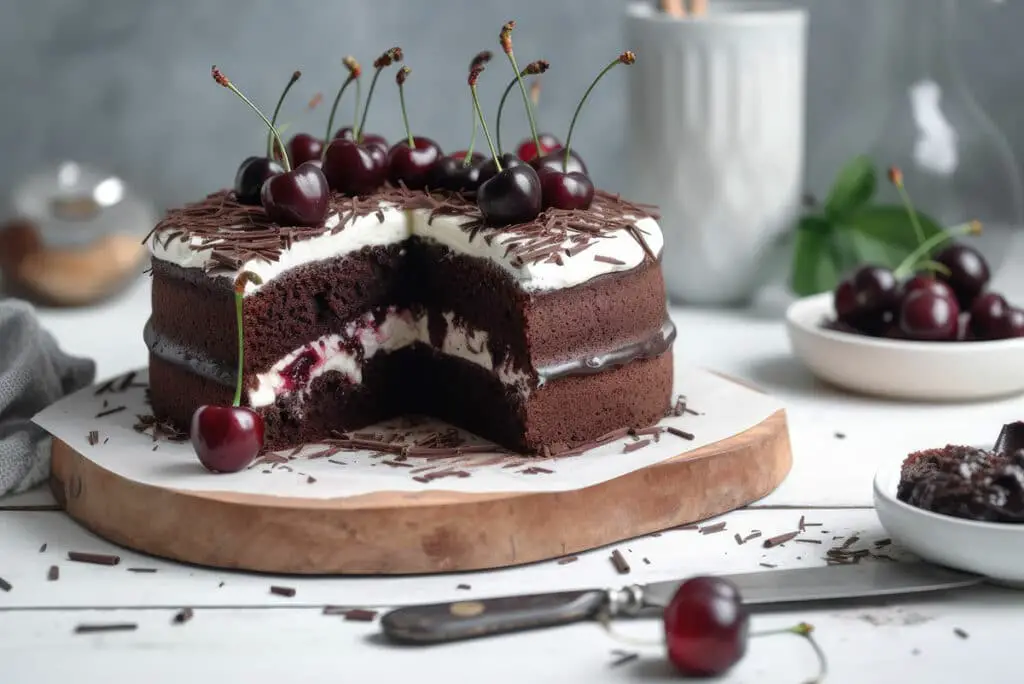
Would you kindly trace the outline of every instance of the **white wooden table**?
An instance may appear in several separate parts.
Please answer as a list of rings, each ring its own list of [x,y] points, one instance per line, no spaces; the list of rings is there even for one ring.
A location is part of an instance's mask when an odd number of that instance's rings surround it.
[[[618,585],[712,572],[744,572],[824,564],[825,550],[857,535],[853,548],[871,548],[886,535],[872,509],[871,480],[877,467],[925,445],[990,441],[1003,423],[1024,416],[1024,398],[965,405],[924,405],[876,401],[844,394],[814,381],[790,355],[781,316],[784,301],[768,293],[750,312],[676,310],[677,358],[728,373],[772,392],[787,402],[795,460],[792,474],[776,492],[750,508],[723,516],[727,530],[717,534],[678,530],[615,545],[630,560],[631,574],[619,576],[608,559],[613,548],[592,551],[570,565],[551,562],[493,572],[409,578],[290,578],[226,572],[174,564],[117,548],[81,529],[55,507],[44,489],[0,500],[0,576],[13,587],[0,595],[0,682],[39,684],[64,681],[229,682],[405,681],[430,682],[623,682],[675,679],[662,654],[660,622],[649,620],[623,624],[620,631],[653,644],[645,647],[622,643],[594,623],[426,649],[394,648],[377,637],[378,624],[322,614],[324,604],[380,609],[405,602],[463,599],[518,592]],[[815,607],[754,615],[754,631],[810,622],[829,662],[828,682],[1019,682],[1016,652],[1024,625],[1024,594],[994,586],[914,599]],[[68,351],[96,358],[101,378],[147,363],[140,330],[149,310],[149,282],[145,278],[121,298],[91,311],[42,311],[41,318]],[[797,684],[816,673],[814,652],[803,640],[789,635],[753,638],[747,657],[722,681]],[[818,539],[766,549],[756,540],[739,546],[733,536],[757,529],[766,537],[794,530],[801,516],[811,524],[800,539]],[[117,552],[122,562],[113,567],[68,562],[67,551]],[[76,635],[75,626],[90,623],[134,623],[134,631]],[[1001,289],[1024,301],[1024,276],[999,283]],[[639,659],[613,667],[614,649],[640,653]],[[172,619],[183,607],[194,608],[194,618],[182,625]],[[272,584],[296,588],[294,598],[271,595]],[[885,547],[886,554],[905,559],[900,548]],[[59,566],[59,580],[47,580],[52,565]],[[183,534],[193,521],[182,520]]]

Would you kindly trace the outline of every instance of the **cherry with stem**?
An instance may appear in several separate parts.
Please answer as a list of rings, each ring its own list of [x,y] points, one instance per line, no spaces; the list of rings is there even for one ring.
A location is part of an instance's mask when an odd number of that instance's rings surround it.
[[[892,166],[888,170],[887,174],[890,181],[896,188],[904,205],[916,234],[919,245],[925,240],[924,232],[912,203],[904,185],[903,174],[901,170],[896,166]]]
[[[373,64],[375,70],[368,93],[366,102],[358,128],[354,132],[355,141],[362,144],[364,140],[364,130],[367,119],[369,108],[378,78],[383,69],[395,63],[403,61],[404,57],[401,47],[394,47],[388,50],[375,60]]]
[[[273,135],[268,130],[266,142],[266,156],[250,156],[243,161],[236,173],[234,184],[235,197],[240,204],[255,205],[260,204],[260,194],[262,186],[267,179],[284,172],[283,166],[275,159]],[[286,95],[301,76],[301,72],[295,71],[278,99],[271,121],[272,125],[276,126],[276,121]]]
[[[216,473],[230,473],[240,471],[251,463],[263,448],[265,427],[262,416],[249,408],[241,406],[244,366],[243,301],[246,286],[250,283],[262,285],[262,278],[249,271],[242,271],[234,280],[234,293],[238,342],[238,361],[234,396],[231,406],[201,405],[193,414],[190,427],[190,440],[200,462],[210,471]]]
[[[323,221],[328,210],[329,187],[322,171],[312,162],[303,163],[293,170],[286,152],[281,161],[284,171],[267,179],[262,185],[260,193],[261,203],[270,219],[282,225],[314,225]],[[258,107],[250,100],[214,65],[211,70],[212,78],[220,85],[234,93],[264,121],[281,150],[285,149],[277,129]]]
[[[635,53],[627,50],[621,54],[604,68],[593,81],[585,92],[575,111],[566,137],[566,141],[564,147],[564,156],[562,164],[562,170],[567,173],[570,161],[571,145],[572,137],[578,117],[584,105],[597,83],[610,71],[619,64],[630,65],[634,64],[636,60]],[[558,154],[563,154],[560,150]]]
[[[537,60],[529,64],[513,78],[509,82],[500,98],[495,121],[495,135],[498,151],[503,152],[501,133],[501,126],[503,110],[508,96],[517,83],[521,83],[521,78],[525,76],[543,74],[549,69],[550,65],[547,60]],[[546,150],[548,146],[536,147],[538,156],[541,154],[541,150]],[[538,135],[537,140],[534,144],[538,145],[542,144]],[[532,105],[528,105],[532,110]]]
[[[431,169],[428,187],[435,189],[446,189],[454,192],[473,193],[481,183],[481,163],[484,157],[474,151],[479,127],[474,103],[470,100],[472,131],[468,147],[465,151],[456,152],[439,159]],[[492,55],[491,51],[484,51],[477,54],[470,63],[470,71],[491,61]]]
[[[516,81],[519,85],[532,137],[537,149],[541,149],[532,108],[513,50],[511,35],[516,25],[515,21],[510,20],[504,24],[499,34],[499,41],[514,71]]]
[[[412,70],[407,66],[403,66],[395,76],[399,91],[400,105],[407,139],[395,144],[388,153],[388,164],[390,180],[395,184],[402,184],[411,189],[422,189],[427,185],[432,168],[442,155],[440,147],[433,141],[425,137],[413,136],[409,123],[404,95],[404,85]]]
[[[337,92],[332,104],[329,114],[326,133],[325,140],[331,140],[331,132],[333,128],[333,123],[339,103],[347,87],[354,82],[356,85],[356,117],[358,117],[360,102],[360,79],[362,72],[361,65],[351,56],[347,56],[342,59],[343,64],[350,73]],[[327,144],[322,154],[326,155]],[[354,125],[358,124],[357,120]]]
[[[540,180],[533,168],[525,164],[503,166],[487,127],[479,102],[477,91],[477,82],[485,66],[479,63],[470,70],[468,81],[475,110],[491,153],[495,174],[480,185],[477,191],[476,202],[487,224],[496,226],[527,222],[535,218],[541,211],[541,191]]]

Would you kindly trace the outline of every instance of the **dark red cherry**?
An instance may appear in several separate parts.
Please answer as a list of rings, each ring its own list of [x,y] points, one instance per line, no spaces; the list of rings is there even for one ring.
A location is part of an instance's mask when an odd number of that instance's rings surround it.
[[[587,175],[588,171],[581,157],[577,155],[574,149],[570,149],[568,166],[563,170],[563,164],[565,160],[565,154],[563,150],[553,152],[541,157],[534,158],[529,164],[537,170],[548,169],[558,171],[564,171],[568,173],[575,172],[579,172]]]
[[[900,306],[898,320],[900,330],[907,339],[927,341],[953,341],[959,337],[959,319],[960,309],[956,299],[952,294],[941,294],[928,288],[920,288],[905,296]]]
[[[537,154],[537,147],[532,137],[521,142],[517,149],[517,156],[524,161],[529,161],[539,156],[543,156],[549,153],[563,148],[561,143],[554,135],[547,133],[542,133],[537,136],[541,146],[541,153]]]
[[[478,164],[486,160],[483,154],[473,151],[471,158],[471,164]],[[467,154],[468,150],[461,150],[450,154],[449,156],[460,160],[464,160]]]
[[[480,164],[480,183],[485,182],[497,174],[497,168],[493,158],[488,158]],[[528,164],[509,152],[500,156],[500,162],[503,169],[513,168],[526,165]]]
[[[236,174],[234,185],[234,192],[239,203],[249,205],[258,205],[261,201],[261,192],[264,182],[271,177],[284,172],[284,168],[279,162],[264,157],[250,156],[242,162]]]
[[[452,155],[443,157],[437,161],[431,170],[428,182],[428,187],[433,190],[449,190],[453,192],[474,192],[480,186],[480,162],[472,163],[467,167],[462,159]]]
[[[390,181],[397,186],[400,182],[410,189],[423,189],[427,184],[431,170],[435,164],[443,155],[440,147],[433,141],[428,138],[418,136],[413,138],[414,147],[410,147],[408,140],[404,139],[392,146],[388,153],[387,160]]]
[[[190,435],[192,445],[201,463],[209,470],[216,473],[230,473],[240,471],[251,463],[262,449],[264,440],[264,421],[260,415],[245,407],[217,406],[204,405],[198,408],[192,416]]]
[[[486,224],[496,226],[524,223],[533,219],[540,213],[542,206],[542,193],[540,180],[533,168],[524,163],[501,171],[480,185],[477,191],[476,203],[483,214]]]
[[[288,172],[282,173],[272,177],[265,182],[261,191],[261,202],[270,220],[284,226],[315,225],[323,221],[327,214],[330,192],[326,177],[317,165],[307,162]]]
[[[715,577],[695,577],[682,584],[665,610],[663,617],[665,636],[669,660],[683,675],[706,677],[721,675],[727,671],[746,654],[749,630],[749,616],[741,601],[738,589],[729,581]]]
[[[1024,314],[1007,303],[1003,296],[994,292],[986,292],[976,298],[970,310],[969,323],[969,330],[978,340],[997,340],[1024,336]]]
[[[322,155],[324,142],[314,136],[304,133],[297,133],[288,143],[289,160],[294,168],[308,161],[319,161]]]
[[[386,156],[379,145],[360,145],[350,140],[336,138],[329,144],[324,156],[323,171],[331,189],[350,196],[372,194],[384,183],[387,173]]]
[[[898,299],[898,281],[890,269],[872,265],[867,265],[860,268],[849,278],[840,283],[834,294],[834,305],[838,320],[868,334],[877,334],[884,329],[887,319],[896,307]]]
[[[363,138],[363,144],[376,144],[383,145],[386,151],[389,146],[387,139],[381,135],[369,133],[364,133]],[[334,139],[354,140],[354,136],[352,127],[347,126],[338,130],[334,135]]]
[[[579,172],[564,173],[544,168],[539,174],[541,182],[543,207],[571,210],[584,210],[589,208],[593,200],[595,189],[593,184],[589,177]]]
[[[934,261],[944,265],[951,272],[947,275],[939,272],[939,277],[948,283],[956,294],[959,303],[962,309],[966,310],[970,308],[975,298],[984,290],[990,279],[990,273],[988,265],[984,257],[978,250],[966,245],[955,243],[944,248],[934,256]]]
[[[944,282],[937,279],[933,274],[919,274],[914,276],[905,282],[900,289],[900,296],[905,297],[912,292],[921,289],[926,289],[943,296],[954,296],[951,288]]]

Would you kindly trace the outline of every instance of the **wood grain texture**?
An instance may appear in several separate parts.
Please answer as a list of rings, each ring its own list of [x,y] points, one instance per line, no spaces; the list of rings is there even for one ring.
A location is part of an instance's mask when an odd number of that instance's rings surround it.
[[[308,499],[176,490],[131,481],[97,465],[60,440],[54,440],[51,489],[73,519],[108,540],[142,552],[199,565],[288,574],[405,574],[480,570],[529,563],[583,551],[728,512],[767,495],[781,483],[791,468],[791,450],[785,411],[779,410],[761,423],[730,438],[593,486],[572,491],[526,493],[388,492],[338,499]]]

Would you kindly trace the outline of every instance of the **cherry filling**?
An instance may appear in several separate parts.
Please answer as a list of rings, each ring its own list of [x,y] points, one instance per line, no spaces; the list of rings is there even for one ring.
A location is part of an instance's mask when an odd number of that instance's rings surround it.
[[[280,375],[284,382],[284,387],[288,392],[304,386],[308,383],[313,371],[324,362],[324,357],[312,348],[307,348],[281,371]]]

